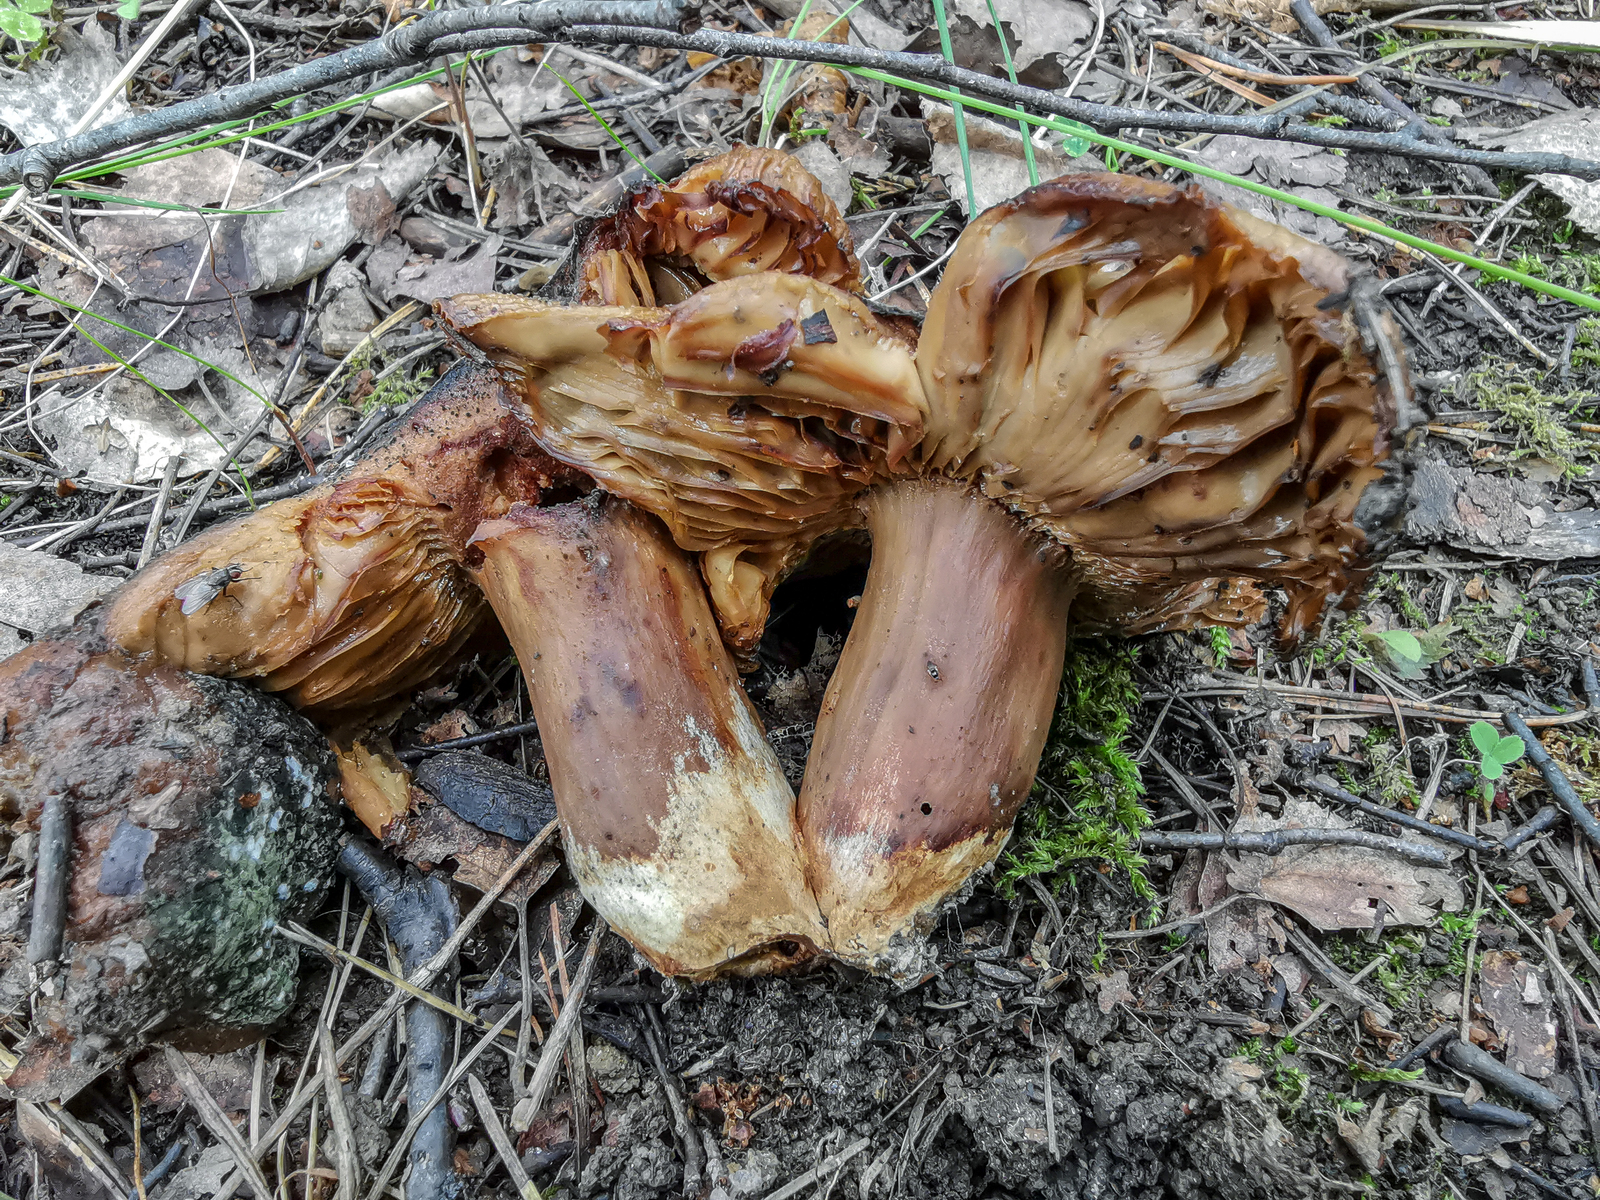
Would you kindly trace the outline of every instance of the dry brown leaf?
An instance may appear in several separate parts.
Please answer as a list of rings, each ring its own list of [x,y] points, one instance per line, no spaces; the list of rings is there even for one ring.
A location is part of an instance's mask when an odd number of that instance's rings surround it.
[[[1231,890],[1257,894],[1296,913],[1321,930],[1375,928],[1381,916],[1383,924],[1423,925],[1431,921],[1440,909],[1458,911],[1463,902],[1460,886],[1448,871],[1412,865],[1396,856],[1357,846],[1296,846],[1277,855],[1239,854],[1239,868],[1226,876]],[[1306,800],[1290,800],[1279,818],[1262,815],[1238,822],[1236,830],[1269,831],[1284,828],[1348,828],[1351,824],[1332,812]]]
[[[1514,952],[1489,950],[1483,956],[1479,989],[1480,1004],[1504,1043],[1505,1063],[1529,1079],[1545,1079],[1554,1073],[1557,1031],[1552,1009],[1550,993],[1537,970]]]

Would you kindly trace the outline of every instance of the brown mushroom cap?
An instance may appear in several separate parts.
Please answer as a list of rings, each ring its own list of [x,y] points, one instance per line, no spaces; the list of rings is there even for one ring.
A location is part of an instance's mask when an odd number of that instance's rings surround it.
[[[596,223],[585,241],[579,272],[581,304],[645,306],[676,303],[707,283],[771,271],[802,275],[851,291],[861,291],[861,278],[848,227],[818,181],[791,156],[779,150],[737,145],[733,150],[694,167],[670,186],[651,185],[633,194],[617,213]]]
[[[515,501],[534,499],[567,471],[539,451],[517,406],[492,372],[468,364],[452,371],[420,403],[399,434],[350,470],[345,478],[205,532],[162,557],[107,598],[103,622],[108,643],[126,653],[203,674],[250,678],[301,707],[322,711],[363,707],[422,684],[455,659],[488,610],[459,562],[478,521],[501,514]],[[239,576],[201,607],[186,614],[178,589],[194,579],[236,564]]]
[[[1092,592],[1084,601],[1103,623],[1116,628],[1118,608],[1128,607],[1128,628],[1180,627],[1197,611],[1194,581],[1242,575],[1284,584],[1293,599],[1284,632],[1295,636],[1314,622],[1325,601],[1359,582],[1364,535],[1353,518],[1361,491],[1381,474],[1395,420],[1395,403],[1345,317],[1318,305],[1348,284],[1347,267],[1333,252],[1207,198],[1199,190],[1099,174],[1060,178],[988,211],[964,231],[929,308],[917,361],[930,407],[926,437],[915,453],[924,468],[967,480],[1073,550],[1076,571]],[[1162,588],[1183,584],[1166,602]]]
[[[857,297],[804,277],[770,272],[714,284],[671,309],[567,307],[509,296],[461,296],[437,306],[449,327],[489,352],[520,388],[546,451],[665,521],[680,547],[706,553],[706,576],[725,636],[738,650],[754,648],[777,577],[819,534],[860,519],[846,505],[850,496],[890,473],[921,436],[923,400],[911,352]]]

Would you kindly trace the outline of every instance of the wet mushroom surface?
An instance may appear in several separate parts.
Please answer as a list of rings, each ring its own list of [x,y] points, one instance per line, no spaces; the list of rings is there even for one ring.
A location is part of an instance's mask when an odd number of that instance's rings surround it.
[[[990,210],[961,235],[919,336],[863,299],[847,229],[808,175],[772,152],[736,151],[668,187],[641,191],[589,239],[576,304],[503,295],[458,296],[437,310],[469,358],[416,406],[389,440],[334,482],[197,537],[118,588],[71,633],[40,641],[6,666],[0,696],[28,729],[46,704],[14,681],[90,640],[121,688],[148,676],[204,692],[206,675],[255,681],[334,731],[346,799],[378,835],[416,802],[406,770],[360,741],[382,702],[439,676],[495,616],[529,684],[569,867],[589,902],[663,974],[753,973],[831,959],[905,980],[918,973],[933,917],[1000,853],[1037,770],[1071,630],[1132,632],[1256,618],[1266,584],[1287,590],[1286,638],[1311,630],[1325,605],[1354,595],[1381,512],[1361,499],[1384,474],[1404,380],[1384,378],[1367,354],[1345,264],[1330,252],[1189,191],[1115,176],[1068,176]],[[797,798],[738,680],[760,647],[776,586],[866,538],[872,550],[854,621],[825,694]],[[7,782],[23,820],[37,822],[49,784],[43,758],[18,759],[12,737]],[[84,825],[71,872],[77,890],[91,851]],[[140,1036],[188,1018],[176,1011],[140,1025]]]
[[[1367,536],[1388,514],[1360,500],[1384,474],[1406,380],[1382,378],[1349,311],[1347,266],[1329,251],[1185,188],[1087,174],[1044,184],[986,213],[960,236],[914,351],[914,378],[894,328],[837,290],[793,274],[748,275],[710,285],[671,309],[561,309],[498,297],[457,297],[439,309],[454,330],[486,351],[524,396],[552,454],[663,519],[679,546],[696,551],[726,638],[741,650],[758,642],[777,581],[827,550],[825,535],[865,528],[872,560],[853,625],[822,704],[797,806],[803,866],[828,928],[828,953],[853,964],[906,977],[920,968],[922,938],[940,907],[999,853],[1034,780],[1071,628],[1129,633],[1256,620],[1264,608],[1259,583],[1283,585],[1290,597],[1281,632],[1290,641],[1314,625],[1326,605],[1350,599],[1366,573]],[[820,312],[830,324],[826,341],[805,336]]]

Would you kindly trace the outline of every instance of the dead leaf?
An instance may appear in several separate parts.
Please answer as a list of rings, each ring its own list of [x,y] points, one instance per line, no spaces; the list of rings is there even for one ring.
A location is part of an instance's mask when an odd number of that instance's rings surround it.
[[[11,130],[23,145],[30,146],[65,138],[93,101],[112,83],[122,66],[109,33],[93,18],[80,31],[63,21],[51,36],[63,52],[53,61],[37,61],[27,72],[15,73],[0,86],[0,124]],[[95,130],[129,115],[129,105],[120,90],[88,127]]]
[[[1120,1003],[1134,1003],[1136,998],[1129,988],[1129,979],[1127,970],[1118,970],[1107,975],[1091,977],[1098,988],[1098,1004],[1102,1014],[1108,1014]]]
[[[982,211],[1025,190],[1030,184],[1020,133],[1013,127],[968,113],[966,117],[970,161],[977,211]],[[966,209],[968,202],[963,168],[951,110],[923,101],[922,114],[933,142],[932,171],[943,179],[951,196]],[[1090,153],[1071,161],[1051,151],[1038,148],[1035,156],[1040,179],[1049,179],[1076,170],[1101,170],[1103,165]]]
[[[374,246],[398,230],[400,219],[393,199],[385,188],[381,179],[374,179],[365,187],[353,186],[346,192],[346,204],[358,238],[363,244]]]
[[[1547,151],[1588,159],[1600,158],[1600,110],[1584,108],[1539,119],[1510,130],[1486,128],[1462,132],[1462,139],[1481,146],[1489,146],[1517,152]],[[1568,204],[1570,218],[1590,234],[1600,234],[1600,182],[1581,180],[1562,175],[1542,174],[1533,178]]]
[[[1464,901],[1458,883],[1449,871],[1417,866],[1385,852],[1354,846],[1292,846],[1277,856],[1238,854],[1239,869],[1228,874],[1227,883],[1232,890],[1258,894],[1293,911],[1321,930],[1374,928],[1381,917],[1384,924],[1428,924],[1441,909],[1458,911]],[[1262,814],[1236,823],[1236,830],[1267,831],[1283,828],[1350,828],[1350,823],[1338,814],[1304,799],[1291,799],[1278,818]]]
[[[416,260],[404,261],[385,278],[384,270],[392,265],[393,259],[380,259],[376,252],[368,263],[368,275],[375,289],[386,302],[398,296],[407,296],[427,303],[439,298],[465,293],[493,292],[497,253],[504,239],[495,233],[477,246],[448,251],[444,260],[434,260],[426,256]],[[404,245],[392,238],[381,250],[393,244]]]
[[[1329,188],[1343,183],[1349,167],[1346,158],[1334,155],[1330,150],[1291,142],[1229,135],[1215,139],[1196,156],[1207,165],[1273,186],[1287,188],[1302,196],[1335,208],[1343,207],[1340,196]],[[1339,223],[1228,184],[1206,181],[1202,184],[1209,194],[1263,218],[1282,224],[1312,239],[1328,243],[1337,242],[1344,234]]]
[[[1503,1044],[1505,1063],[1529,1079],[1546,1079],[1555,1072],[1557,1030],[1553,1015],[1550,992],[1543,983],[1540,972],[1514,952],[1491,950],[1484,953],[1480,970],[1479,1001],[1484,1013],[1493,1023]]]
[[[1379,1092],[1376,1097],[1364,1123],[1359,1125],[1341,1116],[1338,1120],[1338,1132],[1368,1173],[1373,1174],[1379,1171],[1383,1157],[1382,1121],[1387,1098],[1385,1093]]]
[[[1340,753],[1349,754],[1353,740],[1364,738],[1367,732],[1367,727],[1363,722],[1342,718],[1319,719],[1314,720],[1313,736],[1328,739]]]
[[[401,857],[420,866],[440,866],[448,862],[455,862],[454,882],[486,892],[512,864],[524,845],[498,834],[490,833],[468,822],[418,788],[412,788],[413,807],[408,814],[392,823],[386,831],[385,846]],[[501,896],[503,902],[516,906],[532,896],[549,880],[561,863],[554,852],[541,855]]]

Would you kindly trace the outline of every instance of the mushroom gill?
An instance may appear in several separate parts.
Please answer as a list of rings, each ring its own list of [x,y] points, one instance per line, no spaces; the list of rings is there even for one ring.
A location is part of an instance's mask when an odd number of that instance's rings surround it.
[[[922,434],[922,388],[908,347],[854,295],[801,276],[770,272],[715,283],[670,309],[561,306],[508,296],[461,296],[437,306],[451,329],[488,352],[522,393],[541,444],[553,457],[663,520],[679,547],[704,554],[703,569],[725,638],[738,654],[754,651],[778,577],[822,534],[858,520],[848,498],[891,472]]]
[[[1084,175],[1047,183],[989,211],[965,230],[932,299],[917,358],[928,404],[925,439],[905,459],[910,475],[877,485],[864,499],[874,551],[858,614],[825,697],[798,805],[811,876],[837,954],[862,965],[902,972],[916,963],[918,937],[944,898],[999,851],[1036,770],[1061,668],[1069,594],[1087,623],[1116,631],[1180,627],[1230,604],[1223,585],[1239,575],[1285,586],[1291,601],[1283,631],[1293,638],[1363,578],[1364,533],[1354,518],[1363,490],[1381,475],[1397,406],[1332,297],[1347,286],[1345,265],[1331,252],[1207,200],[1202,193],[1113,176]],[[1227,583],[1240,613],[1258,608],[1248,587]]]
[[[696,166],[671,185],[650,185],[632,194],[615,214],[595,223],[584,242],[579,269],[579,301],[584,304],[643,306],[673,304],[709,283],[770,271],[802,275],[851,291],[861,290],[861,278],[848,226],[817,180],[791,156],[778,150],[736,144],[734,149]]]
[[[418,404],[397,434],[337,480],[203,533],[160,558],[109,596],[99,619],[109,646],[137,660],[168,664],[196,673],[250,679],[317,714],[365,707],[426,682],[457,657],[488,609],[459,563],[468,539],[480,521],[503,513],[516,500],[531,500],[569,472],[540,452],[515,401],[507,396],[494,372],[464,363],[447,374]]]

